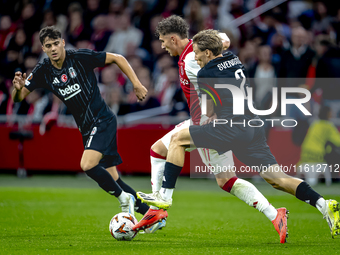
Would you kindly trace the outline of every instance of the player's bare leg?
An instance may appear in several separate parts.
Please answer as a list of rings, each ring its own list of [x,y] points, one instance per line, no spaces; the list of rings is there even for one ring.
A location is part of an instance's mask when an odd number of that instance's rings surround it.
[[[304,181],[300,179],[290,176],[283,172],[279,165],[275,164],[277,165],[270,166],[267,170],[261,172],[260,175],[264,180],[270,184],[276,189],[281,190],[290,194],[295,195],[296,195],[296,191],[298,186]]]
[[[265,171],[262,171],[260,175],[270,184],[275,188],[296,196],[299,199],[317,208],[322,214],[324,218],[327,222],[330,228],[331,234],[333,238],[338,235],[340,236],[340,227],[339,204],[336,200],[326,200],[319,194],[310,187],[309,184],[302,180],[288,175],[283,172],[279,165],[274,165],[270,167]]]
[[[116,196],[120,203],[123,212],[127,212],[133,214],[134,214],[135,199],[133,195],[125,192],[122,189],[107,170],[103,167],[99,165],[99,161],[102,159],[103,155],[99,152],[94,150],[88,149],[89,150],[84,150],[83,155],[81,161],[81,167],[84,172],[90,177],[97,182],[100,187],[107,192],[112,195]]]

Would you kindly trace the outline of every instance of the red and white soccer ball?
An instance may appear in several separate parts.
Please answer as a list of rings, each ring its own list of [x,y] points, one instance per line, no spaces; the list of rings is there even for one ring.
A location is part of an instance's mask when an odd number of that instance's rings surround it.
[[[126,241],[130,241],[136,236],[137,232],[138,231],[133,231],[132,228],[138,222],[137,220],[132,214],[128,213],[122,213],[124,212],[116,214],[112,219],[111,219],[109,227],[111,234],[116,240],[122,241],[122,240]]]

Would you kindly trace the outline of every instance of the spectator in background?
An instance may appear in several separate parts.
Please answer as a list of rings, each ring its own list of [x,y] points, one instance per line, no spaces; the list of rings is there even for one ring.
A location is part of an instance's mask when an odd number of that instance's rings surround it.
[[[331,26],[331,21],[332,23],[333,18],[328,15],[328,13],[326,5],[321,1],[317,1],[316,3],[315,1],[314,7],[315,11],[314,12],[314,20],[312,21],[311,28],[314,35],[317,35],[323,33],[328,33]]]
[[[2,73],[5,78],[6,79],[10,79],[16,71],[24,71],[23,61],[22,58],[20,60],[20,53],[17,48],[7,48],[7,49],[5,52],[6,54],[4,59],[0,62],[2,67],[1,68],[0,73]]]
[[[0,52],[5,50],[6,49],[11,38],[16,29],[16,27],[14,23],[12,23],[10,16],[6,15],[1,17],[0,18]]]
[[[277,31],[275,26],[277,21],[274,16],[273,13],[269,12],[266,13],[262,15],[262,20],[260,19],[256,19],[257,23],[255,27],[254,28],[255,31],[254,32],[255,36],[261,38],[262,40],[261,44],[270,44],[271,39],[274,34],[276,34]]]
[[[238,56],[241,62],[242,62],[246,69],[249,69],[247,70],[254,68],[254,66],[257,60],[257,53],[258,41],[256,40],[248,40],[247,42],[246,40],[244,47],[240,49],[239,56]]]
[[[133,70],[138,70],[138,69],[143,67],[143,63],[142,59],[138,56],[134,55],[130,56],[127,59],[131,66]]]
[[[41,25],[42,28],[48,26],[55,26],[57,23],[57,19],[54,13],[51,9],[47,9],[49,10],[45,10],[43,14],[43,21]]]
[[[39,37],[39,32],[35,32],[32,37],[32,41],[31,52],[40,56],[43,53]]]
[[[256,104],[256,109],[262,110],[266,110],[270,108],[272,101],[272,91],[273,87],[276,87],[276,77],[277,77],[275,69],[272,63],[272,52],[270,46],[266,45],[258,47],[258,61],[255,65],[249,72],[249,77],[254,79],[252,81],[254,100]]]
[[[279,77],[286,78],[305,78],[307,75],[308,69],[312,62],[314,55],[315,57],[315,52],[307,45],[308,39],[306,30],[302,27],[297,27],[292,29],[291,41],[291,45],[289,49],[285,50],[282,54],[281,59],[281,65],[279,73]],[[296,86],[302,82],[297,82],[293,79],[287,79],[285,84],[282,84],[282,86],[287,87],[292,87]]]
[[[24,58],[24,55],[29,52],[30,52],[30,45],[25,32],[24,29],[20,28],[15,32],[15,33],[11,39],[8,46],[8,49],[11,49],[19,52],[19,62],[22,63]]]
[[[185,18],[189,25],[189,38],[191,38],[200,31],[204,29],[205,25],[204,24],[204,16],[202,12],[202,5],[200,1],[198,0],[189,0],[188,4],[189,12],[185,17]]]
[[[27,3],[29,4],[25,4],[21,12],[21,15],[18,21],[16,22],[18,27],[22,27],[24,29],[26,36],[30,39],[34,33],[40,29],[40,26],[42,22],[42,15],[39,15],[39,13],[36,13],[36,9],[33,3]]]
[[[84,21],[84,25],[86,28],[90,28],[94,18],[101,14],[107,14],[108,6],[102,6],[100,5],[105,3],[109,4],[109,2],[108,1],[92,0],[87,0],[86,3],[86,7],[84,11],[83,19]]]
[[[42,91],[36,90],[31,93],[27,96],[26,100],[29,105],[28,111],[27,114],[29,118],[29,121],[33,123],[39,123],[42,119],[45,114],[51,110],[52,106],[52,94],[50,93],[46,93]]]
[[[322,89],[322,101],[324,105],[328,106],[332,109],[333,117],[340,118],[340,87],[339,80],[340,74],[339,70],[340,62],[340,51],[339,47],[334,46],[327,42],[323,42],[323,47],[326,47],[327,49],[324,48],[325,52],[324,54],[319,60],[316,67],[316,77],[315,84],[311,91],[312,94],[318,89]]]
[[[131,18],[129,13],[126,11],[120,15],[119,20],[119,24],[117,30],[110,37],[106,47],[103,51],[110,52],[120,54],[125,56],[130,55],[135,55],[136,49],[141,45],[143,35],[141,31],[131,25],[130,20]]]
[[[38,62],[38,56],[36,54],[32,53],[27,53],[24,58],[24,66],[27,73],[31,73],[33,69],[36,65]]]
[[[46,9],[43,13],[43,21],[41,25],[41,28],[48,26],[54,26],[58,28],[61,32],[63,34],[65,34],[67,26],[68,21],[65,15],[59,14],[60,15],[56,16],[53,10],[51,9]]]
[[[236,18],[229,12],[231,11],[231,7],[232,1],[209,0],[207,2],[209,11],[207,16],[204,21],[205,27],[205,29],[225,30],[229,30],[228,36],[229,36],[236,39],[237,42],[240,37],[240,32],[238,28],[229,24]]]
[[[337,11],[337,13],[335,17],[332,22],[332,26],[331,30],[334,34],[335,32],[336,44],[339,45],[340,45],[339,42],[340,44],[340,7]]]
[[[148,51],[151,55],[152,53],[152,58],[154,57],[155,51],[159,50],[160,47],[156,46],[158,47],[151,46],[155,42],[153,41],[158,41],[158,38],[155,37],[155,30],[158,23],[163,19],[161,15],[158,14],[151,17],[147,27],[146,25],[143,30],[142,28],[143,36],[141,47]]]
[[[155,94],[159,101],[162,106],[167,105],[171,105],[174,97],[178,89],[180,89],[179,79],[178,74],[178,69],[175,67],[169,67],[171,68],[167,68],[164,72],[165,76],[161,83],[157,85],[157,90],[155,90]]]
[[[304,164],[306,163],[312,165],[321,164],[326,162],[324,158],[326,151],[326,143],[330,142],[339,148],[340,144],[340,135],[338,130],[333,123],[329,121],[332,114],[331,112],[331,108],[327,106],[321,106],[319,114],[319,120],[314,121],[311,125],[303,142],[301,148],[301,156],[298,165]],[[311,185],[315,185],[318,180],[313,174],[316,171],[312,171],[312,176],[310,177],[309,182]],[[316,166],[313,169],[317,170]],[[329,175],[329,169],[328,173]]]
[[[105,48],[111,35],[111,31],[108,30],[108,20],[106,15],[97,15],[93,20],[92,25],[93,31],[91,37],[91,42],[92,42],[94,46],[96,51],[103,51]]]
[[[155,107],[159,107],[160,105],[159,101],[154,97],[154,92],[149,69],[145,67],[142,68],[135,71],[138,78],[140,81],[148,91],[148,93],[143,102],[136,102],[131,105],[131,112],[136,112],[138,111],[150,109]],[[131,98],[133,92],[132,92],[128,95],[130,99],[130,102],[132,102]]]
[[[121,87],[115,86],[110,86],[109,88],[108,86],[105,95],[105,101],[112,111],[117,115],[124,115],[128,113],[130,113],[130,104],[125,103],[125,96],[123,91]]]
[[[102,84],[107,87],[110,87],[119,86],[121,85],[117,83],[118,77],[118,73],[119,71],[111,65],[104,68],[101,73],[101,84]]]
[[[79,3],[72,3],[69,7],[69,14],[68,12],[69,20],[69,24],[67,30],[67,36],[68,42],[74,46],[76,46],[77,41],[86,40],[90,40],[91,34],[91,30],[90,32],[89,27],[86,27],[83,21],[83,11]]]
[[[162,15],[165,19],[166,18],[174,14],[181,15],[182,15],[181,7],[179,4],[179,0],[166,0],[166,4],[164,9],[162,13]]]
[[[160,56],[155,64],[153,74],[153,79],[155,84],[155,88],[156,94],[160,93],[163,87],[164,87],[163,84],[167,79],[166,71],[167,69],[172,67],[174,63],[172,58],[167,54],[164,54]]]
[[[87,36],[83,34],[89,34],[85,32],[85,28],[82,19],[82,13],[78,11],[76,11],[71,13],[70,12],[69,21],[69,25],[67,31],[68,36],[68,40],[71,44],[75,46],[77,42],[77,41],[82,40]]]
[[[0,74],[0,115],[8,113],[7,112],[7,108],[8,102],[10,98],[10,94],[8,89],[6,85],[5,78],[5,77]]]
[[[147,5],[146,1],[138,0],[134,1],[133,1],[132,5],[131,18],[132,21],[131,24],[135,27],[143,31],[144,34],[145,28],[148,29],[149,25],[149,21],[150,17],[148,17],[147,9]]]

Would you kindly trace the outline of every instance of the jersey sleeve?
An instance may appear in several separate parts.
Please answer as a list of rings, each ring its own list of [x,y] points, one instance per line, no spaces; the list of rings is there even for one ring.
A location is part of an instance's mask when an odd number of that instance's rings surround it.
[[[185,58],[184,60],[185,64],[185,71],[187,76],[192,84],[194,85],[195,89],[198,89],[197,80],[197,75],[200,68],[195,59],[195,54],[194,52],[190,52]]]
[[[26,78],[25,83],[25,87],[31,92],[36,89],[39,88],[45,88],[45,85],[46,83],[44,79],[44,75],[43,71],[42,64],[38,64],[33,70],[30,75]]]
[[[87,66],[93,69],[97,67],[103,67],[105,66],[106,56],[106,52],[97,52],[92,50],[86,49],[79,49],[75,54],[76,58],[77,58]]]

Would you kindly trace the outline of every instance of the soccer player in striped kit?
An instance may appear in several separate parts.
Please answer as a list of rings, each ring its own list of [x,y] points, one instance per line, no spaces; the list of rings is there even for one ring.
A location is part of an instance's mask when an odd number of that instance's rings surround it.
[[[134,190],[128,185],[122,181],[115,167],[123,161],[117,151],[116,133],[117,129],[117,118],[106,104],[101,96],[93,69],[115,63],[127,76],[132,82],[136,96],[140,101],[144,99],[148,90],[141,84],[132,68],[124,57],[118,54],[91,51],[87,49],[71,50],[65,50],[65,42],[61,36],[61,32],[54,27],[46,27],[41,30],[39,35],[43,50],[48,56],[42,63],[38,63],[32,72],[26,79],[26,73],[16,72],[13,82],[13,88],[12,97],[14,102],[20,102],[32,91],[37,88],[43,88],[51,91],[66,105],[71,112],[82,135],[84,150],[80,164],[86,174],[98,183],[101,188],[118,199],[123,212],[134,214],[134,209],[143,215],[150,208],[138,199]]]

